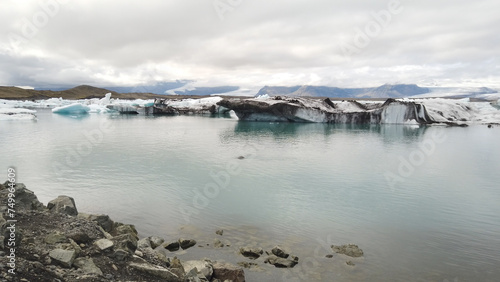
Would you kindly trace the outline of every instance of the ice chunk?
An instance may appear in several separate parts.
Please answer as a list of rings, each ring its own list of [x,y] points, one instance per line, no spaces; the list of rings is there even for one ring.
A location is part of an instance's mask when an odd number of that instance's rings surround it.
[[[31,120],[36,119],[36,114],[35,116],[36,111],[22,108],[13,108],[1,107],[0,110],[0,120]]]
[[[69,105],[57,107],[51,110],[54,113],[66,115],[79,114],[87,114],[92,109],[88,106],[86,106],[79,103],[74,103]]]

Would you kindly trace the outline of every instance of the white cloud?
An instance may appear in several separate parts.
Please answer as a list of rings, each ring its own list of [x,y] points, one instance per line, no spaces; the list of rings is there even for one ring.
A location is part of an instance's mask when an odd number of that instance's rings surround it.
[[[316,1],[294,0],[266,1],[262,0],[220,1],[234,4],[233,8],[225,12],[221,21],[212,0],[194,1],[153,0],[149,1],[69,1],[65,0],[17,1],[3,1],[6,8],[0,11],[0,36],[5,39],[0,44],[0,85],[92,84],[96,85],[123,84],[137,84],[155,81],[183,79],[195,80],[206,85],[237,85],[246,86],[316,84],[335,86],[372,86],[390,82],[430,84],[470,84],[500,87],[498,76],[500,51],[497,47],[500,42],[496,29],[500,23],[497,12],[500,8],[500,2],[495,0],[469,1],[400,1],[401,11],[390,15],[379,30],[373,24],[377,22],[376,15],[385,15],[392,0],[360,1],[320,0]],[[346,57],[341,48],[343,43],[356,47],[355,52]],[[369,37],[361,49],[353,45],[360,36]]]

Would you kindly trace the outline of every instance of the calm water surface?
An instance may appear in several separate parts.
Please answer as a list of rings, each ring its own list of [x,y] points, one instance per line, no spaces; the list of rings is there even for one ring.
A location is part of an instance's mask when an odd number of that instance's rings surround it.
[[[198,248],[175,254],[184,259],[207,257],[221,258],[234,263],[248,260],[236,254],[239,246],[254,245],[269,249],[278,244],[288,247],[301,261],[293,270],[275,269],[258,260],[260,267],[246,271],[248,281],[397,281],[500,281],[500,127],[473,126],[466,128],[387,126],[340,126],[321,124],[300,124],[239,122],[235,119],[186,116],[162,117],[91,115],[84,117],[55,116],[48,110],[38,110],[38,121],[34,122],[0,122],[0,166],[6,171],[11,164],[17,167],[19,179],[45,203],[62,194],[74,197],[80,212],[109,214],[116,221],[135,224],[142,236],[153,235],[174,239],[180,236],[192,236],[205,246],[217,237],[232,246],[219,250]],[[363,258],[350,258],[340,254],[328,259],[330,244],[357,243],[365,254]],[[225,229],[224,237],[215,236],[214,230]],[[345,265],[350,259],[356,266]]]

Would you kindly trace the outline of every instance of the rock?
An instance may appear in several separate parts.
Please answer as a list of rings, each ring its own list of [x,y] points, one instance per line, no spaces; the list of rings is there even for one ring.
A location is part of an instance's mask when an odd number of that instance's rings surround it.
[[[33,191],[27,189],[25,185],[21,183],[17,183],[15,186],[15,190],[14,194],[16,202],[15,209],[17,212],[22,211],[36,210],[41,211],[45,209],[45,207],[37,198]],[[7,201],[9,192],[8,187],[9,189],[9,182],[6,182],[2,185],[3,189],[0,189],[0,199],[3,199],[0,203],[0,213],[7,209]]]
[[[217,262],[212,265],[213,269],[213,279],[218,279],[222,281],[229,280],[235,282],[244,282],[245,280],[244,272],[243,268],[231,264],[225,263]]]
[[[224,231],[221,229],[219,231],[218,229],[215,233],[218,235],[222,236]]]
[[[273,265],[278,268],[293,268],[298,262],[298,258],[294,257],[294,259],[287,259],[274,255],[270,255],[265,261],[265,263],[269,263],[269,264]]]
[[[263,253],[263,252],[262,248],[242,247],[244,248],[240,248],[240,253],[244,256],[252,259],[256,259],[260,257]]]
[[[45,243],[53,245],[54,244],[60,243],[64,243],[68,241],[68,239],[65,235],[60,233],[61,232],[55,232],[47,235],[44,240],[45,242]]]
[[[78,212],[73,198],[66,196],[63,195],[49,202],[47,206],[50,211],[60,213],[66,214],[72,216],[77,216]]]
[[[134,269],[141,272],[157,277],[163,279],[165,279],[165,281],[182,281],[180,277],[169,270],[165,268],[147,263],[130,263],[129,266]]]
[[[185,270],[180,260],[176,257],[175,257],[171,260],[170,265],[170,270],[178,276],[181,277],[185,275]]]
[[[112,231],[114,226],[114,222],[112,221],[108,215],[90,215],[89,218],[89,220],[96,222],[97,224],[103,228],[106,232],[110,232]]]
[[[112,239],[114,243],[114,252],[112,256],[119,261],[122,261],[129,257],[133,256],[137,248],[137,241],[134,236],[133,236],[129,234],[125,234],[123,235],[117,236]]]
[[[67,234],[69,238],[73,239],[76,242],[85,244],[91,241],[93,241],[92,240],[87,232],[85,232],[85,230],[78,228],[80,229],[75,229],[71,231]]]
[[[224,245],[220,240],[216,239],[214,241],[214,247],[216,248],[220,248],[224,247]]]
[[[189,272],[193,270],[194,269],[196,269],[198,274],[202,274],[209,282],[212,278],[213,273],[213,269],[212,264],[206,261],[194,260],[189,260],[191,261],[186,261],[182,263],[182,264],[184,268],[185,272]]]
[[[192,239],[186,239],[181,238],[179,241],[180,247],[184,250],[192,247],[196,245],[196,241]]]
[[[100,239],[94,242],[94,244],[100,249],[98,250],[104,251],[109,249],[113,247],[114,245],[113,241],[112,241],[108,239]]]
[[[172,252],[175,251],[179,250],[180,246],[180,245],[179,241],[174,241],[172,242],[168,242],[161,245],[164,248]]]
[[[151,246],[151,248],[155,249],[156,248],[164,243],[165,240],[163,238],[154,236],[153,236],[149,237],[149,238]]]
[[[137,248],[140,249],[152,248],[150,238],[148,237],[141,239],[137,242]]]
[[[346,245],[337,246],[333,245],[331,246],[332,250],[336,253],[343,254],[352,257],[359,257],[363,256],[363,252],[357,245],[353,244],[348,244]]]
[[[76,257],[76,251],[72,250],[55,249],[49,252],[49,257],[54,261],[64,267],[69,268],[71,267]]]
[[[125,225],[120,225],[117,227],[115,227],[115,228],[111,234],[115,236],[115,237],[118,236],[127,234],[132,236],[137,240],[135,241],[139,240],[138,233],[134,225],[124,224]]]
[[[490,124],[489,123],[488,128],[492,128],[492,125]]]
[[[328,258],[333,258],[333,255],[329,254],[324,257]]]
[[[279,246],[275,246],[272,250],[272,253],[277,256],[285,259],[289,257],[289,253],[283,249],[283,248]]]
[[[97,267],[92,259],[93,258],[78,258],[74,261],[73,265],[79,269],[81,269],[84,273],[89,274],[103,275],[101,269]]]
[[[350,266],[355,266],[355,264],[351,261],[347,261],[346,264]]]

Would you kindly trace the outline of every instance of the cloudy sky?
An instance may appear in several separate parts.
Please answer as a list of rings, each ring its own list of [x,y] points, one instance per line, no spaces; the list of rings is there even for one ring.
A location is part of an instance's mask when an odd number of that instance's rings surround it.
[[[295,85],[304,84],[348,87],[377,86],[386,83],[416,83],[422,86],[477,86],[500,87],[500,15],[500,0],[446,0],[440,1],[420,0],[313,0],[149,0],[145,1],[117,0],[100,1],[94,0],[77,1],[63,0],[0,0],[0,85],[20,85],[39,86],[89,84],[97,86],[150,84],[160,81],[195,80],[198,86],[235,85],[246,87],[258,87],[266,85]]]

